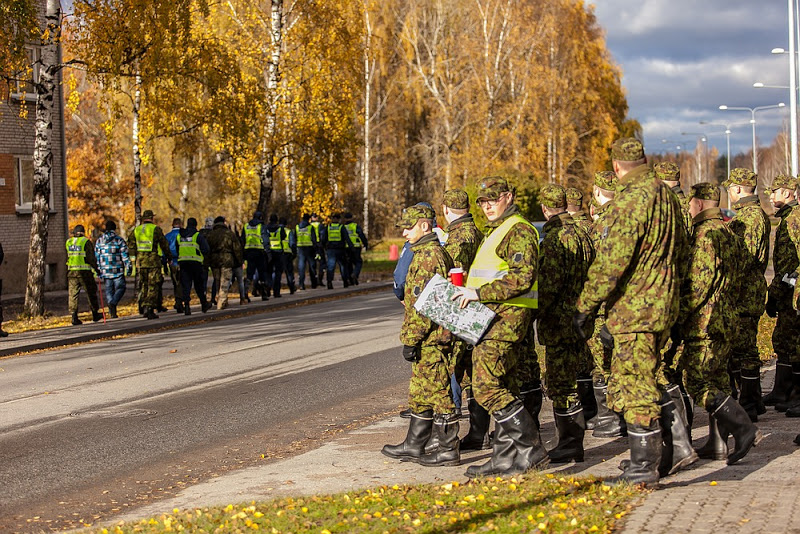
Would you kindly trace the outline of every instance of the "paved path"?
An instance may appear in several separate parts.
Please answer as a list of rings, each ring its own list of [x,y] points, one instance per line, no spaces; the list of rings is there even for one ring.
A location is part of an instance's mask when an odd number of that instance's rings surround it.
[[[659,489],[647,495],[642,504],[631,513],[622,528],[622,532],[800,532],[800,449],[791,442],[800,429],[800,419],[790,419],[771,410],[758,424],[767,437],[738,465],[728,467],[724,462],[700,461],[693,468],[663,480]],[[175,498],[139,509],[120,518],[130,520],[160,514],[174,509],[217,504],[221,505],[292,495],[322,494],[384,485],[462,480],[465,467],[425,468],[416,464],[394,461],[379,454],[383,444],[400,442],[405,436],[407,421],[392,414],[384,420],[360,430],[344,434],[316,449],[295,457],[232,473],[186,489]],[[553,468],[548,471],[603,476],[613,476],[619,473],[617,466],[627,455],[627,441],[588,437],[586,462]],[[551,405],[546,401],[543,413],[542,435],[548,449],[554,446],[555,438]],[[694,437],[696,446],[707,436],[707,418],[700,412],[695,421]],[[463,454],[465,464],[486,460],[489,450]],[[771,369],[763,381],[767,390],[772,382]],[[405,400],[398,396],[398,404]]]

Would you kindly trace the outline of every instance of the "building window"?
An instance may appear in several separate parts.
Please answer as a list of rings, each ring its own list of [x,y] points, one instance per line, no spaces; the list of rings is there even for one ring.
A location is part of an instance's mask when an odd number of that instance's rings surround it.
[[[41,47],[35,46],[26,46],[25,49],[29,69],[17,74],[18,79],[15,83],[15,91],[11,96],[16,99],[21,100],[35,100],[36,96],[34,84],[38,84],[41,64]]]
[[[16,209],[17,213],[31,213],[32,207],[34,176],[34,169],[32,156],[14,156],[14,174],[16,195],[15,200]],[[54,205],[54,197],[51,177],[51,183],[49,205],[50,214],[58,211],[58,207]]]

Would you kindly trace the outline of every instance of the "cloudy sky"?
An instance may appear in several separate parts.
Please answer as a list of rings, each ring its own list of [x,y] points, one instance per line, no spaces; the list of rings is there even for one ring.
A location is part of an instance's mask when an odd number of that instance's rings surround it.
[[[609,49],[624,73],[623,84],[627,91],[630,117],[638,119],[643,127],[647,152],[654,152],[668,146],[660,142],[664,138],[677,141],[693,151],[697,136],[682,136],[681,132],[702,132],[708,134],[710,146],[718,146],[721,154],[725,153],[724,126],[700,125],[700,120],[721,123],[743,123],[731,128],[731,153],[746,151],[753,145],[749,111],[719,111],[719,105],[753,107],[786,103],[786,108],[756,112],[757,138],[761,146],[770,144],[783,123],[788,120],[789,89],[753,88],[753,82],[789,86],[788,54],[773,55],[770,51],[776,47],[788,48],[788,8],[786,0],[593,0],[598,21],[605,30]]]

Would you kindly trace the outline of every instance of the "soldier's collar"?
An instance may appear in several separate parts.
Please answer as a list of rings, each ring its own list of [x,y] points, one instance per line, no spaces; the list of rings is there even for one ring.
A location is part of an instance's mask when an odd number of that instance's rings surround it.
[[[618,183],[617,192],[625,189],[632,183],[648,173],[652,172],[651,168],[646,163],[632,169],[623,176],[618,178]]]
[[[735,203],[734,207],[743,207],[748,205],[759,204],[759,199],[758,195],[755,194],[744,197],[742,197],[739,201]]]
[[[580,220],[585,219],[588,217],[583,209],[580,209],[570,216],[575,220]]]
[[[507,218],[511,216],[519,213],[519,207],[515,204],[511,204],[506,210],[497,220],[493,221],[489,221],[486,226],[488,228],[495,228],[500,226]]]
[[[794,207],[798,206],[798,202],[796,200],[789,203],[783,205],[775,214],[775,216],[782,218],[787,215],[792,211]]]
[[[685,195],[684,191],[683,190],[679,184],[676,185],[671,187],[671,189],[674,193],[680,197],[684,197]]]
[[[417,241],[415,243],[411,244],[411,248],[414,249],[434,241],[438,242],[438,235],[434,232],[429,233],[431,234],[426,234]]]
[[[450,222],[446,230],[449,231],[454,228],[462,224],[467,222],[471,222],[473,219],[472,214],[468,213]]]
[[[572,221],[572,216],[568,212],[564,212],[556,215],[552,217],[544,224],[543,229],[545,233],[553,228],[565,226],[567,224]]]
[[[693,219],[693,225],[697,225],[703,222],[710,220],[717,219],[722,220],[722,215],[721,211],[719,207],[713,207],[702,211],[696,215]]]

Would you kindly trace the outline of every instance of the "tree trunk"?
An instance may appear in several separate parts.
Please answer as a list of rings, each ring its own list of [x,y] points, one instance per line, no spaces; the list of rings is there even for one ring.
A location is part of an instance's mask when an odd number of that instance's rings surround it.
[[[139,124],[141,99],[141,86],[142,82],[140,73],[137,71],[135,78],[135,84],[133,102],[132,139],[133,147],[133,163],[134,185],[134,200],[135,222],[137,226],[141,223],[142,203],[141,172],[141,160],[139,144],[139,136],[140,128]]]
[[[49,205],[53,160],[52,146],[53,110],[55,103],[57,77],[60,66],[58,59],[58,49],[61,32],[61,8],[59,0],[47,0],[41,67],[38,81],[35,85],[36,93],[35,141],[33,158],[34,170],[30,245],[28,263],[24,314],[34,318],[44,315],[44,284],[48,235]]]
[[[263,153],[260,173],[260,189],[257,209],[266,215],[274,185],[274,178],[276,163],[276,159],[274,138],[277,130],[277,111],[279,98],[278,89],[280,78],[280,66],[282,47],[283,25],[283,0],[271,0],[271,29],[270,33],[271,45],[271,57],[269,62],[266,82],[267,90],[267,98],[269,106],[263,146]]]
[[[363,206],[362,227],[365,234],[369,236],[369,190],[371,158],[370,145],[371,121],[371,100],[373,73],[373,63],[371,60],[372,28],[369,10],[369,6],[366,2],[364,5],[365,27],[365,40],[364,57],[365,79],[365,99],[364,122],[364,150],[363,173]]]

